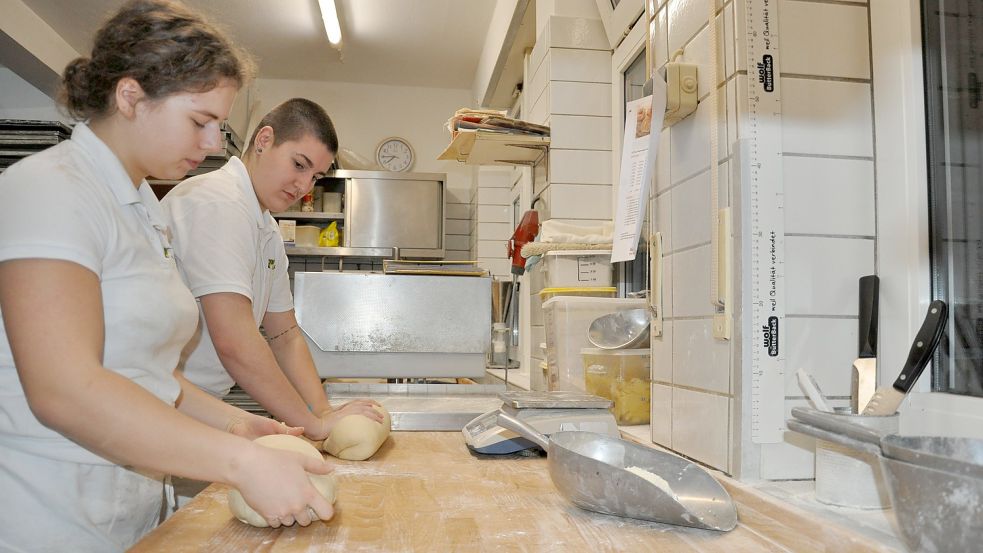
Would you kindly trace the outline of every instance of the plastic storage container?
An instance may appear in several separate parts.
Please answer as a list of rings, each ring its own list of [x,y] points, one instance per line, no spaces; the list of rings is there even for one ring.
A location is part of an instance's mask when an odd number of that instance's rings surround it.
[[[611,411],[619,425],[638,425],[650,423],[651,401],[650,355],[649,348],[639,349],[609,350],[586,348],[581,350],[583,361],[586,392],[609,399],[614,402]]]
[[[546,288],[578,287],[609,287],[612,282],[611,250],[559,250],[546,252],[542,257],[543,271]]]
[[[312,225],[297,225],[295,231],[295,244],[299,247],[317,247],[319,242],[320,227]]]
[[[645,299],[600,298],[571,296],[555,296],[543,303],[548,371],[547,389],[551,391],[559,390],[578,391],[585,391],[584,367],[580,350],[592,347],[587,338],[587,331],[591,322],[598,317],[619,311],[645,307]]]
[[[617,293],[617,288],[613,287],[562,287],[560,288],[543,288],[539,293],[541,300],[545,302],[550,299],[559,296],[575,296],[597,298],[614,298]]]
[[[322,207],[321,211],[327,213],[340,213],[342,210],[342,194],[339,192],[324,192],[322,195]]]
[[[282,240],[286,243],[294,244],[296,236],[296,229],[297,225],[295,220],[286,220],[282,219],[277,221]]]

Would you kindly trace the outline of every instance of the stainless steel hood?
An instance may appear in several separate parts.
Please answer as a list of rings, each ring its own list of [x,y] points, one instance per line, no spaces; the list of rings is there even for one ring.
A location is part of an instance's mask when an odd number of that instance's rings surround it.
[[[421,377],[478,376],[484,373],[485,354],[490,344],[491,310],[491,279],[486,277],[470,277],[324,272],[297,272],[295,276],[295,305],[298,322],[308,338],[320,376]]]

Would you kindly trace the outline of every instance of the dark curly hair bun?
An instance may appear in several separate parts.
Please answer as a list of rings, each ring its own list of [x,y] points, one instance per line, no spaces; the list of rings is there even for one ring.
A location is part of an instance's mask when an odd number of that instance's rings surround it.
[[[178,92],[205,92],[227,79],[241,86],[254,75],[253,62],[222,31],[182,4],[172,0],[134,0],[127,3],[106,22],[96,34],[91,56],[74,59],[64,70],[59,100],[72,117],[81,120],[107,115],[114,109],[112,98],[117,82],[124,77],[135,78],[150,99],[159,99]]]

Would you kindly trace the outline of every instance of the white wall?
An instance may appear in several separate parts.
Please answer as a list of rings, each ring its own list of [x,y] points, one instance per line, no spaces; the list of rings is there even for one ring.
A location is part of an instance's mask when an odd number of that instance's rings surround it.
[[[472,97],[478,100],[485,97],[486,93],[490,87],[496,65],[502,53],[516,7],[518,4],[517,0],[495,0],[496,4],[492,13],[482,52],[479,58],[472,87]]]
[[[0,0],[0,63],[15,70],[26,80],[49,95],[54,96],[62,71],[66,65],[80,54],[28,7],[19,0]]]
[[[374,161],[376,147],[384,138],[397,135],[408,140],[417,156],[412,172],[441,173],[447,174],[447,259],[471,259],[471,235],[474,188],[473,168],[454,161],[437,161],[437,156],[449,145],[450,137],[443,124],[458,108],[474,106],[470,90],[427,88],[313,81],[258,79],[249,96],[249,133],[265,113],[284,100],[298,96],[305,97],[322,105],[332,118],[338,132],[341,146]]]
[[[0,66],[0,118],[23,119],[52,120],[71,122],[71,119],[60,112],[51,98],[8,68]]]

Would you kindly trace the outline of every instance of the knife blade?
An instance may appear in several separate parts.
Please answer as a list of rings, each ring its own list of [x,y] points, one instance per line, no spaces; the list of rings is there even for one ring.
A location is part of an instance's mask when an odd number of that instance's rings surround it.
[[[851,412],[856,413],[862,413],[875,392],[877,372],[877,347],[879,278],[875,275],[869,275],[859,278],[858,339],[858,357],[853,363],[851,387]]]
[[[947,305],[941,300],[935,300],[930,305],[924,321],[914,340],[904,367],[893,385],[879,388],[863,412],[864,415],[893,415],[930,360],[941,339],[947,320]]]

